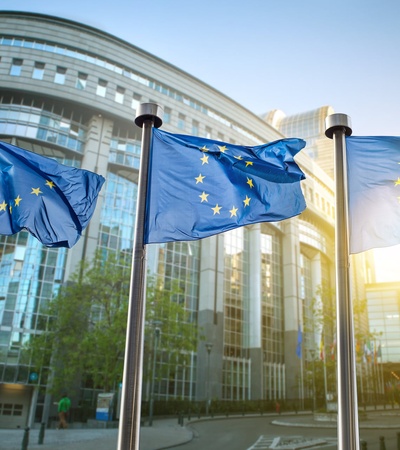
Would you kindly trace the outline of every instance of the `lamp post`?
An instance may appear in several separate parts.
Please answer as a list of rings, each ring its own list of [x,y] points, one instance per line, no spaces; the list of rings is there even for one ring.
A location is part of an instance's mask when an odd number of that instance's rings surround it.
[[[154,399],[154,390],[155,378],[156,362],[157,352],[158,342],[160,334],[160,330],[161,331],[159,327],[155,327],[154,332],[154,336],[153,357],[152,378],[151,380],[150,395],[149,416],[149,426],[152,426],[153,417]]]
[[[315,375],[315,350],[311,349],[313,350],[309,350],[312,360],[312,371],[313,377],[312,375],[313,387],[313,412],[315,412],[316,408],[316,394]]]
[[[210,353],[213,346],[213,344],[209,342],[205,344],[208,355],[207,377],[207,381],[206,404],[206,414],[207,416],[209,412],[210,396]]]

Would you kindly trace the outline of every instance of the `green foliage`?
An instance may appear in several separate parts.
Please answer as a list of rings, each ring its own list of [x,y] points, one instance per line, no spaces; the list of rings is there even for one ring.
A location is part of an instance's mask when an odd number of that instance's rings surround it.
[[[60,291],[58,296],[50,302],[46,313],[53,317],[46,332],[35,337],[29,344],[35,366],[50,365],[53,370],[52,391],[57,394],[66,389],[70,392],[78,387],[77,382],[82,376],[89,380],[93,387],[102,388],[107,391],[113,388],[115,384],[121,380],[123,361],[129,286],[129,274],[124,266],[120,264],[115,255],[109,254],[105,262],[98,252],[91,266],[84,261],[71,279]]]
[[[36,367],[50,366],[52,370],[52,392],[58,395],[66,389],[70,393],[79,388],[82,380],[86,386],[107,391],[114,391],[122,379],[129,295],[130,269],[125,260],[109,252],[106,259],[99,251],[90,265],[84,261],[67,284],[60,290],[59,295],[50,302],[46,313],[53,316],[46,331],[33,337],[25,349],[25,355],[30,355]],[[158,324],[161,331],[160,350],[168,352],[168,360],[177,364],[183,364],[189,352],[196,348],[196,326],[188,322],[188,316],[183,304],[174,300],[180,298],[176,287],[167,291],[160,283],[153,279],[149,279],[147,294],[145,349],[145,356],[152,354],[154,334],[154,324]]]
[[[156,359],[163,359],[163,364],[159,365],[156,375],[158,379],[169,374],[179,366],[183,366],[189,362],[190,353],[196,349],[198,337],[196,324],[190,321],[190,315],[185,307],[184,296],[177,282],[174,283],[166,289],[161,278],[149,278],[147,285],[146,317],[145,338],[144,365],[144,380],[150,380],[152,376],[152,367],[151,360],[153,362],[155,346],[155,329],[158,328],[160,333]]]

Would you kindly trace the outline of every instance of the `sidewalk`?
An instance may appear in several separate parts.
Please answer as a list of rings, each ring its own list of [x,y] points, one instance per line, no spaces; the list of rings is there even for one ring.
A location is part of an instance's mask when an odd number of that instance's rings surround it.
[[[59,430],[49,429],[45,431],[44,441],[42,445],[38,445],[39,429],[32,429],[29,433],[29,440],[28,449],[57,450],[116,450],[117,446],[118,433],[118,429],[75,429],[71,428],[66,430]],[[182,444],[191,440],[193,436],[191,431],[185,427],[178,425],[177,419],[165,419],[161,420],[154,420],[152,427],[145,426],[140,429],[140,450],[158,450]],[[16,430],[0,429],[0,450],[21,450],[24,433],[22,429]]]
[[[38,445],[39,429],[30,430],[28,449],[57,450],[117,450],[118,429],[75,429],[71,428],[67,430],[58,430],[50,429],[46,430],[43,445]],[[163,419],[154,420],[152,427],[142,426],[140,432],[140,450],[159,450],[177,446],[190,441],[194,437],[190,427],[179,425],[177,418]],[[291,427],[336,428],[337,422],[327,422],[315,421],[312,414],[304,412],[297,414],[291,412],[280,415],[272,414],[264,414],[264,418],[270,418],[271,423],[282,426]],[[400,431],[400,410],[388,410],[368,411],[368,418],[359,421],[360,428],[389,429],[396,429]],[[24,430],[14,430],[0,429],[0,450],[21,450]],[[206,421],[225,420],[227,416],[215,416],[217,417],[194,419],[189,422],[185,420],[186,426],[200,421]],[[229,415],[229,419],[247,419],[253,415],[248,414],[244,417]],[[254,415],[255,418],[261,415]]]

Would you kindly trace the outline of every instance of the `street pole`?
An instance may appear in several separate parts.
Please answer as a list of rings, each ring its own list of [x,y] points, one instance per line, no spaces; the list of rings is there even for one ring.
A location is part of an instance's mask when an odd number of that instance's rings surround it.
[[[353,309],[350,295],[349,266],[348,209],[347,168],[345,136],[350,136],[352,132],[350,118],[344,114],[334,114],[326,117],[326,137],[333,139],[334,149],[336,212],[335,243],[336,255],[336,297],[337,319],[337,366],[338,374],[337,378],[338,392],[338,450],[358,450],[360,445],[358,422],[358,412],[355,353],[354,348],[354,338]]]
[[[210,414],[209,413],[210,395],[210,355],[213,344],[211,343],[205,343],[208,356],[207,378],[207,383],[206,402],[206,415]]]
[[[160,332],[160,328],[156,327],[154,331],[154,336],[153,357],[152,378],[151,382],[150,397],[149,418],[149,426],[152,426],[153,419],[154,403],[154,391],[155,379],[156,365],[157,351],[158,343]]]

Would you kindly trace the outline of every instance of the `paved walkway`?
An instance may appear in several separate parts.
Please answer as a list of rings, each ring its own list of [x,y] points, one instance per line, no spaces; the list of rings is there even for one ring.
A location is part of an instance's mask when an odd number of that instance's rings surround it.
[[[44,441],[42,445],[38,445],[39,429],[32,429],[29,433],[29,440],[28,449],[57,450],[116,450],[118,437],[118,429],[76,429],[70,428],[66,430],[58,430],[50,429],[45,431]],[[152,427],[141,427],[140,436],[140,450],[158,450],[182,444],[191,440],[193,436],[190,429],[179,425],[177,419],[166,419],[164,420],[154,420]],[[21,450],[24,434],[24,430],[8,430],[2,429],[0,432],[0,450]]]
[[[28,449],[57,450],[117,450],[118,429],[75,429],[71,428],[67,430],[46,430],[43,445],[38,445],[39,429],[30,430]],[[177,419],[166,419],[154,420],[152,427],[145,426],[141,427],[140,436],[140,450],[158,450],[177,446],[191,440],[193,435],[189,425],[202,420],[223,420],[227,416],[222,416],[211,419],[195,419],[189,422],[185,419],[185,426],[180,426]],[[292,427],[336,428],[336,423],[315,421],[310,413],[304,414],[285,413],[279,416],[275,414],[264,414],[266,418],[271,416],[271,422],[277,425]],[[400,433],[400,410],[382,410],[380,411],[369,411],[367,419],[359,421],[360,428],[397,429]],[[24,430],[10,430],[0,429],[0,450],[21,450]],[[236,416],[229,416],[230,420]],[[237,416],[238,420],[243,416]]]

